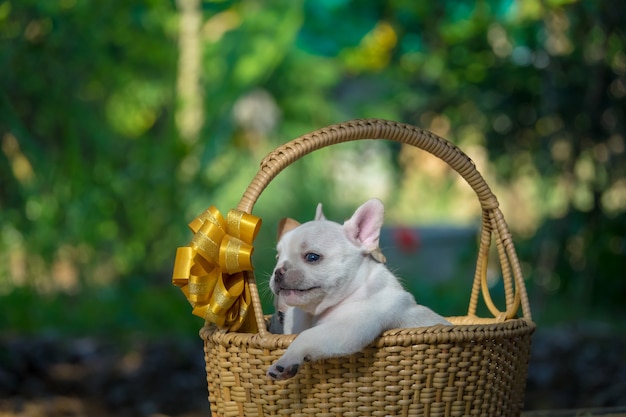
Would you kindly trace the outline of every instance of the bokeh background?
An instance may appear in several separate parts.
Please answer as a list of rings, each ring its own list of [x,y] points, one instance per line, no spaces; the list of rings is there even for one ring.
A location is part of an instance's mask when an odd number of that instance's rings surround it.
[[[625,10],[619,2],[571,0],[502,0],[417,2],[409,0],[177,1],[135,0],[126,2],[0,0],[0,236],[0,410],[26,415],[63,406],[76,413],[180,414],[208,408],[202,374],[202,354],[197,333],[203,321],[191,315],[186,299],[170,282],[175,251],[192,237],[185,224],[213,203],[224,212],[236,205],[265,154],[288,140],[330,124],[356,118],[384,118],[414,124],[451,140],[473,159],[498,198],[514,238],[527,283],[533,314],[539,328],[527,399],[529,408],[624,406],[626,387],[624,324],[626,317],[626,176],[625,129],[626,93]],[[290,167],[269,186],[254,209],[265,223],[255,248],[256,275],[270,313],[267,283],[274,259],[275,227],[280,218],[312,219],[317,202],[323,202],[327,217],[342,221],[368,197],[382,198],[387,210],[382,246],[392,265],[420,301],[447,315],[463,315],[468,303],[481,209],[470,189],[449,167],[422,151],[392,143],[367,141],[334,147],[314,153]],[[169,381],[169,391],[192,387],[194,401],[164,394],[132,391],[136,385]],[[497,263],[489,278],[495,295],[500,291]],[[83,394],[96,400],[98,412],[75,399]]]

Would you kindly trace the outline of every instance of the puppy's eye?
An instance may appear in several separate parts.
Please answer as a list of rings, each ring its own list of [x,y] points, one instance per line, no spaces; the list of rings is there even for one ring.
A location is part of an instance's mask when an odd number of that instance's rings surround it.
[[[305,261],[309,263],[314,263],[320,260],[321,259],[321,255],[315,253],[309,252],[310,253],[306,253],[304,256]]]

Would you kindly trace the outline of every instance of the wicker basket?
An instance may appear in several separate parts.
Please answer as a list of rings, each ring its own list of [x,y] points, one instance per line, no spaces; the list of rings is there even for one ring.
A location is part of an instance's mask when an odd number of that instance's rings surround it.
[[[364,139],[387,139],[418,147],[438,157],[457,171],[474,190],[482,207],[482,225],[476,269],[467,316],[448,318],[455,325],[387,331],[362,351],[350,356],[305,364],[294,379],[277,382],[270,381],[265,375],[268,367],[281,356],[296,336],[270,334],[267,329],[253,273],[245,273],[252,292],[252,302],[259,333],[229,333],[208,324],[199,332],[204,341],[208,388],[212,414],[216,416],[405,416],[518,416],[522,408],[531,338],[534,328],[523,278],[510,234],[495,197],[471,160],[453,144],[431,133],[410,125],[369,118],[333,125],[300,137],[276,149],[263,160],[259,170],[241,199],[237,209],[250,213],[259,196],[273,178],[291,163],[313,151],[333,144]],[[492,302],[486,281],[488,255],[491,242],[495,241],[504,283],[506,310],[501,312]],[[480,292],[493,318],[480,318],[475,315]],[[523,318],[515,317],[521,304]]]

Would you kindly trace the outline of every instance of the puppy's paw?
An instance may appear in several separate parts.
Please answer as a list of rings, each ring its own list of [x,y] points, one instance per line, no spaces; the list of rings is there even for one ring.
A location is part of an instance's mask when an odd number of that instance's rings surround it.
[[[267,372],[268,377],[273,380],[283,380],[288,379],[293,377],[297,374],[300,364],[294,364],[287,366],[280,365],[278,362],[270,366]]]

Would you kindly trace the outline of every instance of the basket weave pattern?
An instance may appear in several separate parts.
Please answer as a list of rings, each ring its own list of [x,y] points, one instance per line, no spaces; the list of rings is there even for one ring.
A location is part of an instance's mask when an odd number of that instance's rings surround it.
[[[268,155],[240,201],[238,209],[250,213],[258,197],[276,175],[296,160],[317,149],[342,142],[365,139],[388,139],[416,146],[440,158],[456,170],[475,191],[483,211],[482,226],[475,276],[467,315],[448,318],[454,325],[387,331],[362,351],[350,356],[305,364],[292,380],[272,382],[265,375],[267,368],[281,356],[296,336],[270,334],[267,330],[253,273],[247,273],[246,278],[252,290],[252,302],[259,330],[259,334],[227,333],[211,325],[205,326],[200,333],[205,345],[205,356],[211,411],[214,416],[462,416],[518,416],[522,408],[532,332],[534,328],[521,270],[509,232],[495,197],[470,159],[451,143],[417,127],[383,120],[370,119],[352,121],[318,130],[287,143]],[[501,312],[491,300],[485,279],[491,241],[495,241],[504,284],[506,309]],[[476,309],[480,293],[493,316],[489,318],[477,318]],[[523,318],[516,316],[521,305]]]

